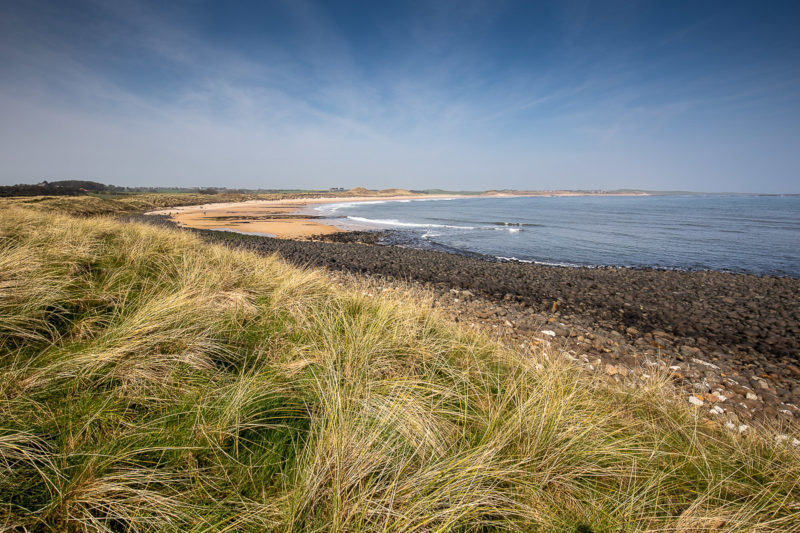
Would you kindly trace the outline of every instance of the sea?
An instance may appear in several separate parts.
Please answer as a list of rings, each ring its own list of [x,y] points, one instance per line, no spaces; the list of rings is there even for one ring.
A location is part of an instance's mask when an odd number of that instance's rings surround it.
[[[386,238],[390,244],[464,254],[477,254],[498,260],[517,261],[564,266],[615,266],[689,270],[714,270],[781,276],[800,277],[800,196],[694,195],[654,195],[650,196],[586,196],[472,197],[387,201],[347,202],[319,205],[312,209],[327,222],[347,230],[391,230]]]

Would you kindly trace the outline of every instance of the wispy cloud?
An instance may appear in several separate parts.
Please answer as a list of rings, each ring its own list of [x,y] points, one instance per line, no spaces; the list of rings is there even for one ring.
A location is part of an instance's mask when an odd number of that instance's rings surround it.
[[[648,163],[674,160],[670,152],[695,161],[698,148],[685,141],[701,134],[736,141],[738,151],[747,152],[749,141],[730,132],[736,124],[762,132],[768,127],[800,139],[791,117],[800,118],[797,59],[777,57],[740,66],[733,55],[698,51],[708,24],[682,21],[666,28],[655,27],[645,6],[583,2],[560,3],[537,10],[525,3],[474,2],[368,6],[350,14],[307,0],[277,2],[236,13],[227,5],[211,6],[218,12],[196,12],[188,6],[124,1],[109,3],[95,0],[72,7],[44,1],[18,4],[0,24],[0,110],[5,118],[0,129],[0,181],[80,175],[127,183],[228,184],[232,186],[326,186],[332,180],[347,184],[426,186],[456,184],[481,189],[490,178],[495,186],[652,186]],[[716,160],[699,165],[722,176],[736,170],[730,161]],[[691,176],[698,173],[673,161],[661,172]],[[765,165],[786,182],[792,171],[784,167]],[[784,37],[775,47],[785,51],[787,38],[797,50],[797,37]],[[225,26],[230,17],[243,23],[241,28]]]

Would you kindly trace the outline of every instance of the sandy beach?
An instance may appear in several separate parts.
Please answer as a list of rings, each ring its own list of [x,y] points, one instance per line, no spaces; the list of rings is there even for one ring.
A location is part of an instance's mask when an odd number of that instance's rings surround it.
[[[344,231],[334,226],[319,221],[304,208],[319,204],[429,199],[472,198],[476,197],[499,198],[509,198],[521,196],[647,196],[647,193],[618,193],[563,191],[489,191],[476,195],[442,194],[407,194],[322,197],[310,198],[288,198],[277,200],[253,200],[242,202],[215,203],[168,208],[145,213],[149,215],[167,215],[180,227],[199,229],[230,231],[240,233],[275,237],[285,239],[302,239],[317,235],[328,235]]]
[[[241,202],[219,203],[171,208],[149,212],[148,215],[167,215],[180,227],[199,229],[222,230],[248,234],[266,235],[286,239],[306,238],[315,235],[325,235],[343,231],[338,228],[318,221],[312,216],[300,211],[311,205],[349,202],[382,201],[440,198],[455,198],[459,195],[443,195],[429,194],[423,195],[370,196],[344,197],[329,197],[302,199],[260,200]]]

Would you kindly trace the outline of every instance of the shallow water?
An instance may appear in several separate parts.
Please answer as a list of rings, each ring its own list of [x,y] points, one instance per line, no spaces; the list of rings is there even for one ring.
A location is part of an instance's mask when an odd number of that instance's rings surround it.
[[[583,266],[603,265],[684,269],[711,269],[800,277],[800,197],[686,195],[682,196],[614,197],[555,197],[434,199],[330,204],[319,205],[315,210],[334,224],[347,229],[394,229],[402,232],[402,241],[409,246],[478,253],[497,257],[548,264]]]

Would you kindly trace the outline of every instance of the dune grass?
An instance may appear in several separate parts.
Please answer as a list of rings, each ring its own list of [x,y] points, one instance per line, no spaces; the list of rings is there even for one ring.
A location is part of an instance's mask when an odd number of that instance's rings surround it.
[[[214,194],[188,193],[139,193],[122,196],[104,195],[66,196],[0,197],[0,209],[6,209],[15,207],[37,211],[56,212],[82,217],[124,215],[174,207],[226,202],[242,202],[252,200],[276,200],[290,198],[297,199],[327,197],[371,196],[406,195],[412,193],[402,189],[388,189],[379,191],[357,188],[353,190],[333,193],[326,191],[302,191],[270,193],[248,193],[222,192]]]
[[[325,193],[311,192],[288,194],[284,193],[268,194],[221,193],[215,194],[184,193],[180,194],[152,193],[136,194],[113,198],[97,196],[45,196],[0,198],[0,210],[15,207],[37,211],[53,211],[83,217],[101,215],[122,215],[164,208],[220,202],[238,202],[250,200],[272,200],[289,197],[318,196]]]
[[[97,218],[81,219],[20,209],[0,211],[0,531],[483,531],[800,531],[800,451],[766,433],[741,436],[700,419],[672,395],[664,380],[656,376],[636,390],[613,385],[583,372],[552,352],[517,353],[449,323],[425,306],[395,296],[378,299],[337,289],[321,272],[290,267],[282,261],[205,244],[187,233]]]

